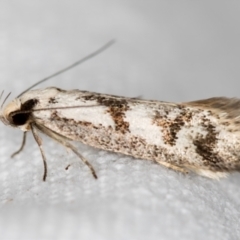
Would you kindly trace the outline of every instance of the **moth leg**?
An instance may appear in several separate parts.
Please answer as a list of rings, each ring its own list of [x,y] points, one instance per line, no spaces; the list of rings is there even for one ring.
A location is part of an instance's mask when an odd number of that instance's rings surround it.
[[[157,161],[158,163],[168,168],[182,173],[186,174],[189,172],[187,170],[181,167],[171,164],[167,162],[159,161]]]
[[[41,131],[47,135],[51,138],[55,140],[64,146],[70,149],[86,164],[89,168],[94,178],[97,179],[97,176],[95,171],[93,167],[88,161],[88,160],[81,155],[74,146],[70,143],[62,136],[45,127],[41,125],[36,125],[38,124],[34,125]]]
[[[68,148],[69,148],[83,161],[89,168],[94,178],[97,179],[97,176],[95,171],[93,167],[88,161],[88,160],[81,155],[73,145],[66,141],[66,143],[64,140],[64,142],[65,143],[59,142],[63,144]]]
[[[23,137],[21,145],[19,149],[20,150],[18,150],[11,155],[11,159],[12,158],[14,157],[22,151],[25,145],[26,141],[27,132],[24,132],[23,135]]]
[[[42,140],[38,134],[37,130],[34,126],[33,124],[29,125],[31,126],[32,133],[38,145],[42,156],[44,168],[43,181],[46,181],[47,173],[47,164],[46,159],[42,146]]]

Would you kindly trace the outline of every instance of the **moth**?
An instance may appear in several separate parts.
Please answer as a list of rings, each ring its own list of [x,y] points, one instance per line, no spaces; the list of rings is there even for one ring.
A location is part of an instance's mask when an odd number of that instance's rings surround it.
[[[240,120],[240,100],[235,98],[228,98],[220,97],[184,103],[174,103],[123,97],[79,90],[64,90],[53,87],[43,89],[31,90],[32,86],[1,109],[0,119],[6,125],[21,129],[24,133],[22,146],[14,155],[20,152],[24,146],[27,132],[31,131],[40,149],[44,165],[44,173],[43,178],[45,182],[47,175],[47,167],[46,158],[42,146],[42,141],[38,133],[43,133],[74,152],[89,168],[93,176],[97,178],[94,168],[81,154],[71,142],[78,141],[95,148],[131,156],[135,158],[150,160],[177,171],[185,173],[192,171],[203,176],[215,179],[227,176],[228,172],[239,171],[240,167],[240,136],[239,132]],[[79,64],[81,60],[69,67],[47,78],[48,79]],[[109,43],[96,53],[100,52],[113,43]]]

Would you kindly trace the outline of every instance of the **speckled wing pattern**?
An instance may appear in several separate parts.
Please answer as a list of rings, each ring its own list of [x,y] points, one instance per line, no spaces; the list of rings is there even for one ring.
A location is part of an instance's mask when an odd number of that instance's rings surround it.
[[[212,178],[218,178],[226,176],[226,172],[237,171],[240,169],[240,137],[238,128],[240,123],[240,102],[238,99],[222,98],[215,98],[179,104],[157,101],[153,101],[131,98],[121,97],[77,90],[67,91],[55,88],[48,88],[43,90],[36,90],[30,91],[21,96],[21,102],[34,98],[37,102],[33,109],[49,108],[51,110],[45,111],[37,111],[32,113],[36,126],[43,126],[60,135],[69,140],[79,141],[93,147],[109,151],[116,152],[132,156],[138,158],[152,160],[172,169],[184,172],[193,171],[201,175]]]

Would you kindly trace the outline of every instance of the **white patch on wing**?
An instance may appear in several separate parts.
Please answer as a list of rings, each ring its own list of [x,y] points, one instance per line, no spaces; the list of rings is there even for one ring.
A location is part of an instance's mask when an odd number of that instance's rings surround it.
[[[115,124],[111,116],[105,111],[107,111],[107,107],[101,106],[97,106],[95,107],[89,107],[83,108],[85,107],[80,108],[63,110],[59,110],[57,111],[59,116],[62,117],[69,119],[74,119],[74,121],[82,121],[91,122],[92,124],[97,126],[101,124],[102,126],[107,127],[111,126],[113,127],[116,125]]]
[[[131,110],[126,111],[125,116],[125,121],[129,122],[129,127],[131,134],[131,135],[140,137],[144,139],[150,144],[162,146],[164,145],[162,134],[161,127],[155,125],[153,122],[152,115],[153,117],[154,113],[151,109],[147,110],[145,106],[141,105],[136,105],[138,106],[131,106]]]

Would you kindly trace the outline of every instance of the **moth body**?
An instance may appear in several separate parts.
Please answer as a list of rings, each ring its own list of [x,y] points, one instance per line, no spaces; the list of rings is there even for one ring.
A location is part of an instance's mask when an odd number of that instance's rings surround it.
[[[56,140],[60,143],[72,149],[77,155],[76,150],[69,142],[78,141],[96,148],[128,155],[137,158],[151,160],[178,171],[184,172],[193,171],[201,175],[212,178],[224,177],[229,172],[240,170],[240,141],[239,126],[240,122],[239,115],[240,103],[239,99],[221,98],[215,98],[185,103],[173,103],[122,97],[77,90],[67,91],[52,87],[47,89],[32,90],[25,93],[11,102],[2,110],[1,119],[4,124],[19,128],[24,131],[39,131]],[[38,138],[37,142],[40,146],[41,142]]]

